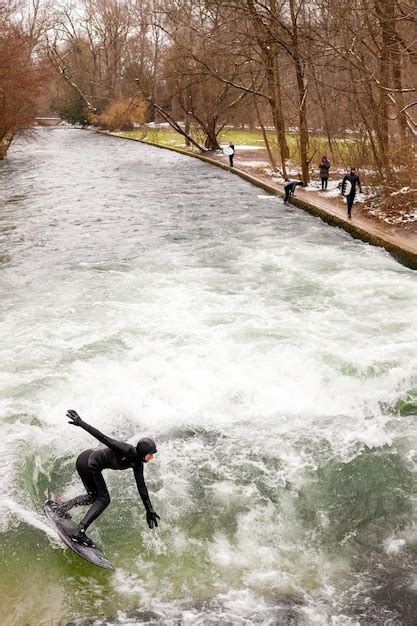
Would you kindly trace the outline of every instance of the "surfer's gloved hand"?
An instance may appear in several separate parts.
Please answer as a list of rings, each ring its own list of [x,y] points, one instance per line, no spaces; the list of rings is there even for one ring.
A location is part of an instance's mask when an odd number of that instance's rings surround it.
[[[70,419],[69,423],[76,426],[82,426],[83,422],[81,418],[75,410],[68,410],[66,414],[66,416]]]
[[[146,511],[146,517],[147,523],[150,529],[157,528],[158,526],[158,521],[161,517],[152,509]]]

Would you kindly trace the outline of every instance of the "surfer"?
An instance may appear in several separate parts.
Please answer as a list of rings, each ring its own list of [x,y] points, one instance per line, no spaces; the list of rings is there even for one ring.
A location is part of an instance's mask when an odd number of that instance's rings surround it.
[[[106,446],[105,448],[87,449],[78,456],[76,463],[76,468],[87,493],[56,505],[55,513],[65,518],[69,510],[77,506],[91,505],[71,537],[72,541],[92,546],[91,540],[86,536],[86,529],[100,516],[110,503],[110,496],[102,474],[103,469],[124,470],[132,468],[138,490],[146,511],[146,519],[150,529],[158,527],[159,516],[153,509],[143,475],[143,464],[149,462],[157,451],[154,441],[149,438],[143,438],[139,440],[136,446],[110,438],[82,420],[76,411],[68,410],[66,416],[70,419],[69,423],[82,428]]]
[[[230,150],[228,155],[229,159],[229,163],[230,167],[233,167],[233,161],[235,152],[235,148],[234,144],[229,144],[229,146]]]
[[[356,172],[356,167],[350,167],[350,173],[345,175],[342,182],[342,192],[345,197],[346,195],[347,205],[347,215],[350,220],[352,216],[351,213],[354,200],[356,193],[356,185],[358,185],[360,194],[362,192],[360,179]]]
[[[294,195],[296,186],[300,186],[304,187],[305,186],[303,182],[301,181],[288,181],[284,186],[285,197],[284,198],[284,203],[286,203],[291,195]]]

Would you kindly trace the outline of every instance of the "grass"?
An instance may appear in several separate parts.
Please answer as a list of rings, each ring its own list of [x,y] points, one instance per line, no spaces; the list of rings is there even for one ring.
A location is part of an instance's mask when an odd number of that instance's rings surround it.
[[[326,136],[319,133],[309,133],[309,157],[313,163],[318,163],[323,154],[327,154],[334,165],[341,165],[345,166],[353,163],[360,165],[372,163],[369,147],[361,141],[355,140],[355,136],[351,134],[340,134],[333,137],[333,154],[330,149]],[[155,129],[148,129],[146,133],[141,129],[118,132],[119,135],[168,146],[177,147],[191,151],[198,151],[193,146],[187,147],[183,137],[170,128],[159,128]],[[235,146],[262,148],[266,150],[261,130],[232,129],[228,128],[220,132],[219,143],[224,146],[232,142]],[[286,137],[290,152],[290,158],[299,163],[300,158],[299,137],[297,133],[287,133]],[[273,152],[277,157],[279,163],[279,154],[275,130],[266,131]]]
[[[123,131],[117,132],[118,135],[130,138],[143,140],[162,145],[165,145],[186,148],[184,139],[181,135],[170,129],[161,128],[163,129],[149,129],[146,134],[142,129],[135,129],[131,131]],[[191,146],[189,151],[192,151]]]

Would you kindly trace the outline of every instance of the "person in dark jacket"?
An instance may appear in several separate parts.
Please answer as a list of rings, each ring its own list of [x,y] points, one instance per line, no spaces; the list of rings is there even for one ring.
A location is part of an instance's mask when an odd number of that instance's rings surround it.
[[[305,186],[303,182],[301,181],[288,181],[284,186],[284,190],[285,194],[284,199],[284,203],[286,203],[291,195],[294,195],[296,186]]]
[[[323,156],[321,162],[319,166],[321,182],[321,187],[322,191],[327,189],[329,175],[330,163],[327,157],[328,156]]]
[[[91,505],[79,525],[75,534],[71,537],[73,541],[87,545],[91,545],[91,540],[86,536],[85,532],[92,522],[100,516],[110,503],[110,496],[102,472],[105,469],[121,470],[132,469],[133,471],[138,491],[146,511],[146,519],[150,529],[158,527],[159,516],[153,509],[144,479],[143,471],[144,463],[150,462],[157,451],[154,441],[149,438],[143,438],[139,440],[136,446],[110,438],[82,420],[76,411],[68,410],[66,415],[70,419],[69,423],[82,428],[107,447],[103,448],[87,449],[78,456],[76,463],[76,468],[87,493],[57,505],[56,513],[63,517],[68,516],[68,511],[74,507],[79,506]]]
[[[351,213],[354,200],[356,193],[356,186],[358,186],[360,194],[362,192],[360,179],[356,172],[356,168],[351,166],[349,174],[345,175],[342,182],[342,195],[346,196],[347,204],[347,215],[350,220],[352,216]]]

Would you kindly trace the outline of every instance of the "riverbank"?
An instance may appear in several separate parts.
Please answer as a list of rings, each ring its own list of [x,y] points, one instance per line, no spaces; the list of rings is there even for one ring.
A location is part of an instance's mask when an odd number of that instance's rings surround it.
[[[352,236],[375,246],[382,247],[392,254],[398,261],[412,269],[417,269],[417,222],[393,224],[379,220],[364,210],[364,206],[358,203],[354,204],[351,221],[347,219],[345,201],[339,195],[335,197],[333,188],[326,192],[322,192],[310,185],[307,189],[296,188],[296,195],[289,199],[292,204],[320,218],[328,224],[342,228]],[[283,184],[270,175],[266,157],[261,150],[254,151],[249,148],[240,148],[236,151],[235,160],[235,167],[230,168],[228,164],[228,158],[221,153],[215,153],[208,156],[174,145],[165,145],[134,137],[130,137],[125,134],[103,132],[112,136],[139,142],[156,147],[177,152],[199,159],[216,166],[229,171],[275,195],[283,196]]]

